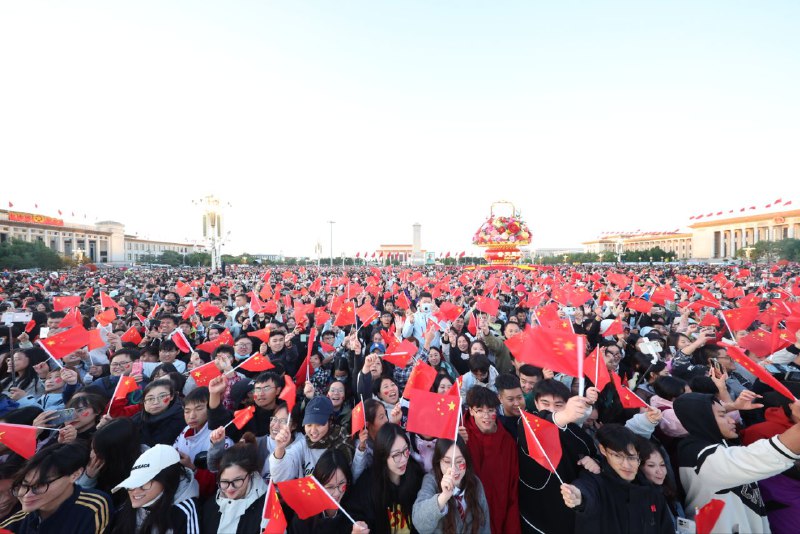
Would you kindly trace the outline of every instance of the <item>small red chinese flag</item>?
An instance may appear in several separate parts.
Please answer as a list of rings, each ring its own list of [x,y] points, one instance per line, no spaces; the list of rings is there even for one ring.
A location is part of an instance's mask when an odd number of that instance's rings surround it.
[[[94,317],[101,326],[106,326],[116,319],[117,315],[116,314],[116,310],[113,308],[109,308]]]
[[[139,389],[138,385],[134,378],[129,376],[121,376],[115,388],[112,401],[120,399],[126,399],[130,393]]]
[[[478,311],[482,312],[494,317],[498,315],[499,309],[499,300],[487,297],[479,297],[476,307]]]
[[[211,302],[204,301],[197,306],[197,310],[200,315],[206,318],[216,317],[218,315],[222,314],[223,312],[220,308],[210,303]]]
[[[274,368],[274,366],[269,359],[269,358],[259,353],[256,353],[250,357],[241,364],[238,367],[247,371],[254,372],[261,372]]]
[[[250,337],[254,337],[260,340],[265,343],[269,343],[270,331],[270,327],[265,327],[256,331],[250,332],[247,335]]]
[[[554,473],[560,461],[562,456],[562,449],[558,427],[554,424],[546,420],[524,411],[520,413],[525,420],[523,423],[528,454],[533,459],[544,468]]]
[[[335,326],[343,326],[354,325],[356,322],[356,315],[355,308],[352,303],[348,301],[349,302],[344,303],[339,311],[336,316],[334,323]]]
[[[102,338],[100,331],[96,329],[93,329],[88,331],[88,350],[91,351],[105,346],[105,343]]]
[[[382,357],[387,361],[399,367],[406,367],[413,356],[415,356],[417,352],[417,348],[415,344],[407,340],[403,340],[399,344],[395,344],[386,350],[390,350]]]
[[[726,346],[725,348],[728,355],[745,369],[755,376],[764,384],[772,388],[777,392],[783,395],[793,401],[796,399],[789,389],[775,378],[765,369],[751,360],[739,347],[733,346]]]
[[[186,308],[182,314],[182,319],[188,319],[193,315],[196,313],[196,306],[194,302],[195,301],[190,301]]]
[[[760,312],[759,306],[746,306],[727,310],[722,310],[721,312],[728,327],[734,331],[745,330],[755,321]]]
[[[107,308],[121,309],[122,307],[115,301],[104,292],[101,291],[100,296],[101,305],[104,309]]]
[[[442,395],[427,391],[418,390],[413,394],[409,404],[407,427],[408,431],[424,435],[447,439],[452,439],[455,434],[460,407],[458,400],[448,395]]]
[[[70,328],[79,325],[83,326],[83,318],[78,308],[77,307],[69,310],[59,324],[59,328]]]
[[[517,358],[525,363],[563,373],[574,377],[578,375],[578,367],[577,363],[578,351],[581,345],[578,334],[539,327],[531,329],[523,345],[521,354]],[[586,358],[581,353],[580,358]]]
[[[191,353],[192,350],[189,342],[180,328],[176,328],[173,332],[170,337],[175,343],[179,350],[184,353]]]
[[[410,302],[404,292],[400,291],[397,295],[395,299],[395,306],[399,309],[404,310],[408,310],[411,306]]]
[[[314,316],[315,324],[318,325],[324,325],[331,317],[331,315],[321,308],[315,310]]]
[[[31,319],[26,325],[24,330],[26,333],[30,333],[36,326],[36,324],[37,324],[35,320]]]
[[[285,385],[280,394],[278,399],[284,400],[287,404],[288,411],[291,413],[296,403],[297,395],[296,391],[296,387],[293,381],[288,375],[284,375]]]
[[[235,411],[232,422],[240,431],[254,416],[255,410],[255,406],[251,406]]]
[[[354,435],[360,432],[365,427],[366,423],[363,401],[360,401],[351,412],[351,423],[352,427],[351,431],[351,435]]]
[[[295,511],[300,519],[306,519],[329,509],[338,509],[337,503],[330,498],[320,487],[317,482],[312,476],[275,483],[280,491],[280,495],[289,507]]]
[[[772,354],[772,333],[768,332],[763,329],[758,329],[752,332],[751,332],[739,340],[739,345],[743,348],[750,351],[758,357],[763,358],[771,354]]]
[[[132,343],[137,345],[143,340],[142,336],[136,327],[130,327],[120,338],[121,342],[126,343],[124,342]]]
[[[294,378],[295,380],[296,386],[303,386],[306,381],[306,377],[311,375],[314,372],[310,362],[310,357],[312,353],[315,339],[316,337],[317,331],[314,327],[311,331],[307,344],[307,353],[305,358],[297,372]]]
[[[62,311],[67,308],[72,308],[76,307],[80,304],[81,300],[80,296],[59,296],[53,298],[53,307],[54,311]]]
[[[600,334],[603,336],[612,336],[624,333],[624,328],[621,320],[619,318],[612,321],[612,322],[605,331]]]
[[[363,324],[368,324],[372,322],[379,314],[375,309],[369,302],[365,302],[364,304],[356,309],[356,314]]]
[[[648,408],[649,406],[640,398],[636,395],[626,386],[622,384],[621,380],[617,374],[615,374],[611,377],[614,384],[622,405],[626,409],[631,409]]]
[[[718,520],[725,505],[724,501],[717,499],[713,499],[697,511],[695,518],[696,534],[710,534],[714,532],[714,528]]]
[[[0,423],[0,443],[28,460],[36,453],[37,435],[37,430],[34,426],[12,424]]]
[[[469,313],[469,318],[467,326],[468,331],[473,337],[477,335],[477,321],[474,314],[473,313]]]
[[[184,297],[192,291],[191,285],[185,283],[181,281],[177,281],[175,288],[175,292],[179,294],[182,297]]]
[[[584,368],[584,373],[587,378],[589,378],[598,390],[602,391],[611,380],[605,361],[598,348],[585,359]]]
[[[414,367],[409,377],[403,392],[403,398],[409,399],[417,390],[426,391],[430,390],[437,376],[437,371],[432,367],[423,361],[419,361]]]
[[[221,373],[213,361],[191,370],[191,376],[198,387],[207,387],[211,380],[221,375]]]
[[[60,359],[69,354],[88,345],[89,343],[89,332],[82,326],[76,326],[67,330],[51,336],[44,340],[38,340],[37,343],[51,356],[56,359]]]
[[[629,310],[636,311],[642,313],[650,313],[654,304],[639,298],[633,298],[628,302],[627,306]]]
[[[287,527],[287,523],[277,495],[275,485],[270,482],[263,510],[261,527],[263,527],[262,534],[284,534]]]

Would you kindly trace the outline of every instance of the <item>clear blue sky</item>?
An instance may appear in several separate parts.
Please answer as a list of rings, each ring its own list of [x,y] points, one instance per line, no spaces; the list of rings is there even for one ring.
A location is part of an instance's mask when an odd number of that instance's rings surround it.
[[[189,201],[212,192],[232,202],[229,252],[310,254],[318,239],[328,252],[328,220],[335,219],[334,253],[373,250],[381,243],[409,242],[412,222],[423,223],[423,246],[438,251],[470,249],[470,240],[494,200],[512,199],[533,228],[535,247],[573,246],[605,230],[636,229],[672,230],[687,225],[689,215],[773,201],[777,197],[800,199],[797,148],[800,137],[800,2],[655,2],[639,1],[609,2],[263,2],[6,2],[0,5],[0,69],[0,137],[3,192],[17,207],[86,212],[90,219],[119,219],[132,231],[160,238],[197,238],[200,222]]]

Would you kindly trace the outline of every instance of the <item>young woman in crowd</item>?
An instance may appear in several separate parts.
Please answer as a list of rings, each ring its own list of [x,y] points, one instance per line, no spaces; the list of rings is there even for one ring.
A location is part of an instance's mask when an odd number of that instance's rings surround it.
[[[136,427],[129,418],[119,418],[113,420],[95,433],[92,439],[89,460],[84,471],[76,483],[85,488],[95,488],[110,494],[113,489],[129,476],[135,461],[142,452]],[[124,494],[118,492],[113,495],[114,508],[118,509],[124,502]]]
[[[169,380],[157,380],[149,383],[144,389],[143,394],[144,410],[133,416],[132,421],[137,425],[142,444],[152,447],[159,443],[172,445],[183,429],[185,425],[182,405],[176,395],[173,383]]]

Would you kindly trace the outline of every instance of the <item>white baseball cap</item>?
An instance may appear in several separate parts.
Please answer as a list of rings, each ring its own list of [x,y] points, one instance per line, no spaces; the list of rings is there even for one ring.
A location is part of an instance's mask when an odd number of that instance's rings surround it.
[[[178,452],[174,447],[163,444],[157,444],[143,453],[135,462],[133,466],[129,477],[113,488],[112,493],[120,489],[132,489],[137,488],[152,480],[164,469],[180,462],[180,456]]]

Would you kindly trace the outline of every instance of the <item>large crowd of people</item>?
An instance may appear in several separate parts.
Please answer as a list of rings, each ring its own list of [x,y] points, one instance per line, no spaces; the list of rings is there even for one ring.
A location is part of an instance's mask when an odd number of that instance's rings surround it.
[[[200,269],[84,269],[58,273],[2,272],[0,296],[5,322],[0,328],[0,529],[16,533],[94,533],[223,534],[267,532],[383,534],[656,533],[695,532],[739,533],[796,532],[800,511],[800,406],[793,396],[800,388],[800,272],[795,264],[759,265],[596,265],[487,269],[463,267],[232,267],[223,274]],[[296,508],[282,484],[306,477],[318,482],[331,504],[309,516]],[[457,413],[452,434],[420,431],[421,413],[438,414],[430,399],[444,399]],[[269,503],[277,498],[285,525]]]

